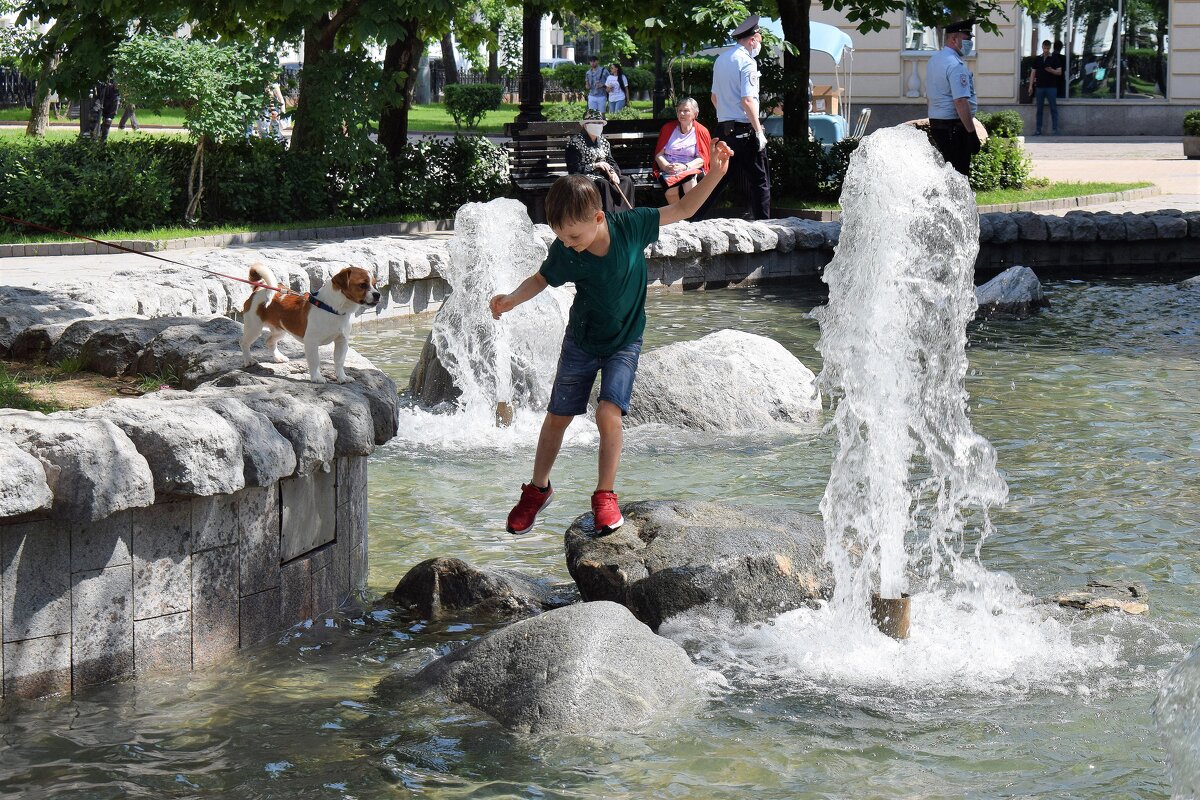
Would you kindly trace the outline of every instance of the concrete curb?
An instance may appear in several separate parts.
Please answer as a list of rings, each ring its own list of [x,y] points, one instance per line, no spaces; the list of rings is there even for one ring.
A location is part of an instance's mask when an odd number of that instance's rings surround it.
[[[1160,195],[1163,191],[1157,186],[1106,193],[1003,204],[982,205],[978,207],[979,213],[1024,211],[1039,212],[1078,208],[1109,203],[1133,200]],[[825,222],[841,220],[841,211],[777,208],[772,211],[778,217],[789,216]]]
[[[141,252],[149,252],[207,247],[223,247],[256,243],[307,240],[361,238],[379,236],[420,234],[453,230],[453,219],[441,219],[412,222],[401,222],[316,228],[304,228],[224,234],[200,235],[178,239],[158,240],[128,239],[114,240],[116,244]],[[122,252],[113,248],[85,241],[54,243],[0,244],[0,257],[64,256],[108,254]]]

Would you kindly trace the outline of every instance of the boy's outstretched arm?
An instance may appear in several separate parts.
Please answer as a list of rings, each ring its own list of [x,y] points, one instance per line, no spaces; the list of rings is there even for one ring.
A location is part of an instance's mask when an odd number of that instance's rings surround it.
[[[712,144],[713,158],[710,170],[697,186],[682,197],[678,202],[659,209],[659,222],[660,226],[687,219],[696,213],[728,171],[729,159],[734,154],[725,142],[715,139]]]
[[[548,286],[546,279],[538,272],[523,281],[518,288],[508,295],[497,295],[491,298],[489,305],[494,319],[499,319],[503,313],[511,310],[520,304],[533,298]]]

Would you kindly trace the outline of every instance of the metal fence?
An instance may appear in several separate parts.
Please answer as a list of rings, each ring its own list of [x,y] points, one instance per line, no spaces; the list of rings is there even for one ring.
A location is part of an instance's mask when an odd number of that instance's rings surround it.
[[[0,107],[28,107],[32,101],[34,90],[34,82],[26,78],[14,69],[4,67],[0,67]]]
[[[430,60],[429,65],[431,102],[442,102],[443,89],[445,84],[445,74],[441,60]],[[459,84],[479,84],[490,83],[486,71],[474,71],[459,69]],[[499,77],[499,84],[503,86],[505,95],[511,97],[517,90],[518,80],[516,76],[509,77],[502,74]]]

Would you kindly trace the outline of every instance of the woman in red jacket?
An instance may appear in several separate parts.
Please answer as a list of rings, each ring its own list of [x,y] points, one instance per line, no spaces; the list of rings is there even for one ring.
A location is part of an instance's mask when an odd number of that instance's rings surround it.
[[[691,97],[682,100],[676,105],[677,122],[667,123],[661,130],[656,147],[654,175],[664,187],[668,204],[675,203],[706,174],[709,167],[711,139],[708,129],[696,121],[699,104]]]

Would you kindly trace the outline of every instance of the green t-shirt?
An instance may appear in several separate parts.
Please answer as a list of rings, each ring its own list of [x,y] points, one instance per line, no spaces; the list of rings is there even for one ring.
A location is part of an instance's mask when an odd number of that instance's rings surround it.
[[[606,256],[599,257],[587,252],[576,252],[558,240],[554,241],[539,271],[549,285],[556,287],[572,281],[576,287],[576,295],[570,313],[568,326],[577,345],[586,352],[601,358],[610,356],[641,336],[645,327],[645,303],[647,284],[647,267],[644,256],[644,248],[657,240],[659,235],[659,210],[654,208],[637,208],[626,212],[606,214],[611,243]]]

